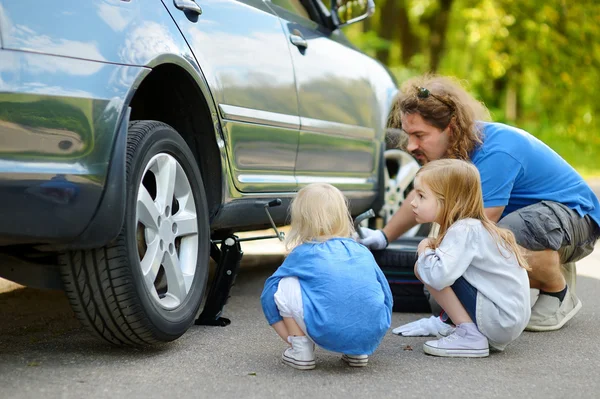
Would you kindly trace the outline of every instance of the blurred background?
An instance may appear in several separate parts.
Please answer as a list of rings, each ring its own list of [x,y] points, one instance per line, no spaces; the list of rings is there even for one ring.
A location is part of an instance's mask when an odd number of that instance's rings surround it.
[[[376,0],[377,12],[366,21],[345,28],[346,35],[361,50],[377,58],[393,72],[399,83],[411,76],[429,72],[455,76],[464,80],[467,88],[488,106],[495,121],[511,124],[529,131],[554,149],[586,178],[600,178],[600,83],[600,0]]]

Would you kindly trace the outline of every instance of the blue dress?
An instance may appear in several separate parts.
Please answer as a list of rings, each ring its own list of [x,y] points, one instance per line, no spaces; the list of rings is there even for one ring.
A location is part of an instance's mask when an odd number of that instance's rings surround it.
[[[278,288],[279,282],[283,277],[297,277],[301,287],[305,322],[308,334],[315,343],[326,350],[353,355],[371,354],[377,348],[390,326],[393,301],[388,282],[368,249],[349,238],[334,238],[323,242],[314,242],[301,244],[293,250],[274,274],[266,280],[261,300],[264,313],[270,325],[282,320],[274,300],[274,295]]]

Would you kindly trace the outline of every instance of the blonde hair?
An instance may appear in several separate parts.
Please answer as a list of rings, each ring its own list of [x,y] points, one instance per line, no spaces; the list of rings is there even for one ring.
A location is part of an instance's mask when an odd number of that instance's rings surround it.
[[[402,130],[401,115],[418,113],[428,124],[443,130],[450,126],[451,134],[447,157],[457,159],[469,160],[469,156],[475,147],[482,143],[482,135],[481,126],[476,122],[491,120],[490,113],[483,103],[478,101],[470,94],[465,89],[458,80],[448,77],[427,74],[422,76],[412,78],[404,82],[394,102],[388,121],[388,127]],[[424,98],[418,98],[419,88],[427,89],[430,94]]]
[[[515,240],[514,234],[509,230],[499,227],[485,216],[483,201],[480,176],[476,167],[469,162],[453,159],[444,159],[429,162],[418,171],[417,175],[419,182],[429,188],[438,200],[439,206],[438,221],[440,228],[438,237],[432,241],[433,250],[439,246],[450,227],[456,222],[462,219],[471,218],[480,220],[484,227],[496,241],[499,251],[501,247],[515,254],[517,260],[521,267],[530,270],[526,260]]]
[[[354,232],[352,221],[348,208],[347,200],[340,190],[328,183],[313,183],[301,188],[290,205],[291,223],[291,228],[286,238],[285,246],[288,250],[302,243],[313,241],[321,242],[336,237],[351,237]]]

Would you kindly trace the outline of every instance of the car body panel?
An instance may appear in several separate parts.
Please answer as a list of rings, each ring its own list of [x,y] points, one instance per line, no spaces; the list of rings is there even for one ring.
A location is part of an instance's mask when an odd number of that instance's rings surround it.
[[[172,1],[164,0],[166,6],[189,43],[194,55],[208,78],[214,100],[219,105],[224,122],[223,128],[231,170],[236,188],[243,192],[293,191],[296,187],[293,172],[294,165],[289,162],[277,163],[283,159],[294,161],[296,156],[299,121],[294,72],[286,41],[277,17],[263,0],[208,0],[201,2],[202,14],[194,18],[175,7]]]
[[[381,65],[352,47],[340,30],[331,31],[313,21],[272,3],[271,6],[281,18],[282,26],[287,36],[298,35],[306,41],[306,47],[297,47],[290,42],[289,47],[294,65],[299,102],[300,132],[298,154],[296,164],[296,177],[300,186],[319,181],[326,181],[344,190],[375,190],[378,178],[378,167],[380,148],[384,136],[380,105],[376,100],[372,82],[380,75],[389,80],[389,75]]]
[[[7,223],[0,227],[0,244],[21,243],[68,243],[76,240],[92,219],[104,191],[119,121],[136,89],[151,69],[139,65],[155,67],[163,63],[176,63],[186,67],[202,87],[201,73],[184,39],[160,0],[144,7],[142,2],[114,0],[72,2],[68,1],[41,2],[26,0],[20,2],[0,1],[0,30],[3,48],[0,52],[0,103],[0,142],[0,185],[2,189],[2,214]],[[16,233],[9,222],[19,221],[22,228]]]
[[[99,203],[108,171],[115,133],[129,87],[139,75],[147,72],[144,68],[102,63],[15,51],[0,50],[0,184],[2,195],[2,224],[0,228],[0,243],[23,236],[32,241],[51,239],[55,237],[75,237],[86,227]],[[120,87],[110,84],[115,75],[125,79]]]
[[[29,0],[10,1],[4,0],[0,3],[2,7],[2,19],[0,19],[4,48],[8,49],[78,58],[108,63],[144,66],[159,53],[176,53],[180,50],[175,43],[180,35],[172,26],[172,22],[158,0],[146,1],[103,0],[87,1],[75,1],[60,0],[48,2]]]
[[[32,2],[0,0],[0,189],[4,227],[0,227],[0,246],[15,243],[79,243],[101,208],[113,157],[125,156],[113,150],[129,104],[146,77],[163,64],[176,65],[191,77],[190,84],[196,86],[208,105],[213,130],[200,133],[215,135],[222,179],[220,205],[211,221],[213,230],[244,230],[269,223],[257,201],[279,197],[287,205],[298,187],[313,181],[328,181],[344,190],[354,215],[368,208],[378,195],[384,125],[396,86],[382,66],[351,47],[340,31],[328,31],[312,22],[294,21],[264,0],[201,0],[202,14],[196,18],[177,9],[171,0],[120,0]],[[316,54],[324,60],[300,56],[289,42],[290,29],[300,29],[310,40],[309,56]],[[286,222],[286,206],[272,212],[277,224]],[[314,68],[332,81],[319,78]],[[18,233],[12,226],[20,225]]]

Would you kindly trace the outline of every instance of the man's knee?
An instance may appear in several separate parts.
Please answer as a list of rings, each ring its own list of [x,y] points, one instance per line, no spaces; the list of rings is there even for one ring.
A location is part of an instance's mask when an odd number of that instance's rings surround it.
[[[560,258],[560,263],[575,262],[590,254],[599,235],[598,228],[594,221],[588,216],[581,218],[578,213],[562,204],[548,201],[543,201],[510,213],[498,222],[498,226],[512,231],[518,245],[530,251],[536,256],[535,252],[544,250],[557,251]]]

